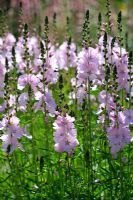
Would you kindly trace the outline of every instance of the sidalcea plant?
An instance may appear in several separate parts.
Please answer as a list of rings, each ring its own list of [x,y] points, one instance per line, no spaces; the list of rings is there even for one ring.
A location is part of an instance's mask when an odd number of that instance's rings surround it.
[[[118,15],[117,23],[118,27],[118,35],[114,36],[109,0],[107,3],[107,11],[104,24],[104,16],[100,13],[98,19],[98,30],[97,37],[98,41],[94,45],[94,38],[91,39],[90,19],[90,12],[87,10],[82,32],[82,47],[74,42],[70,30],[71,19],[67,18],[66,38],[61,42],[55,40],[58,36],[56,30],[56,15],[54,15],[53,28],[56,31],[53,42],[49,39],[50,23],[47,16],[45,19],[43,31],[39,34],[30,32],[27,24],[21,24],[22,31],[17,39],[11,32],[3,33],[0,38],[0,132],[1,148],[0,155],[2,159],[0,174],[0,197],[4,199],[44,199],[51,200],[57,199],[66,200],[71,199],[75,200],[100,199],[113,199],[120,200],[124,199],[131,200],[133,195],[132,186],[132,143],[133,139],[132,134],[133,123],[132,94],[132,58],[132,52],[127,52],[126,48],[124,48],[121,11]],[[18,193],[15,191],[18,187]]]
[[[75,148],[79,143],[76,137],[77,133],[73,122],[75,121],[74,117],[70,117],[66,112],[63,116],[58,115],[56,120],[55,121],[53,125],[54,125],[55,133],[54,132],[55,149],[58,152],[66,152],[71,155],[73,152],[73,151]]]

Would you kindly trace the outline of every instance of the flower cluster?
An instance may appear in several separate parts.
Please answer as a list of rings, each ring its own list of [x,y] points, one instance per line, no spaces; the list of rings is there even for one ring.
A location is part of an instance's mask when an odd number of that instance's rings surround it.
[[[4,134],[3,134],[0,138],[3,142],[3,143],[2,147],[4,151],[10,154],[12,153],[15,148],[16,150],[16,147],[19,147],[22,151],[23,149],[21,143],[20,144],[19,139],[23,137],[24,136],[25,136],[30,139],[31,139],[31,135],[30,137],[28,133],[26,130],[26,129],[20,127],[19,122],[21,121],[15,116],[13,116],[9,118],[5,116],[0,123],[0,130],[2,130]]]
[[[101,113],[100,117],[99,118],[100,123],[101,123],[105,124],[105,120],[109,121],[105,128],[107,132],[107,137],[109,141],[109,145],[111,149],[111,154],[114,156],[112,157],[117,157],[117,153],[125,147],[125,145],[130,143],[132,138],[130,128],[129,130],[129,125],[133,123],[133,111],[131,110],[120,111],[116,110],[118,109],[115,102],[114,103],[114,99],[110,94],[105,91],[101,91],[99,95],[99,100],[100,104],[99,109],[99,113]]]
[[[27,113],[30,101],[31,112],[36,112],[40,110],[48,116],[55,117],[57,107],[60,107],[54,98],[52,90],[54,85],[57,87],[59,81],[60,73],[64,72],[67,74],[70,67],[76,76],[71,78],[71,87],[69,95],[70,100],[77,99],[71,103],[77,102],[78,106],[77,108],[81,108],[85,98],[88,98],[88,89],[93,87],[98,88],[99,86],[99,105],[99,121],[104,124],[107,122],[105,129],[107,132],[107,136],[111,150],[111,153],[115,156],[127,144],[131,142],[130,126],[133,122],[133,113],[132,109],[127,110],[116,103],[116,93],[120,94],[121,90],[125,96],[130,92],[129,87],[128,75],[129,71],[128,66],[128,54],[124,48],[119,45],[118,41],[114,41],[114,38],[107,36],[106,41],[104,36],[101,36],[98,43],[95,48],[91,46],[78,50],[75,43],[71,40],[65,41],[60,45],[55,45],[47,41],[47,42],[35,36],[31,36],[29,35],[27,28],[17,40],[11,33],[7,33],[4,37],[0,39],[0,98],[2,99],[2,103],[0,106],[0,113],[6,115],[6,118],[10,119],[10,116],[15,117],[18,111]],[[67,152],[71,154],[78,144],[78,140],[76,138],[76,130],[74,127],[74,119],[67,114],[63,115],[58,115],[55,121],[54,126],[55,131],[54,135],[55,145],[55,150],[59,152]],[[21,130],[21,137],[11,132],[13,131],[9,121],[4,129],[6,131],[6,135],[1,136],[5,151],[7,148],[8,144],[14,143],[11,152],[15,149],[16,146],[20,146],[18,139],[22,137],[24,135]],[[16,128],[15,133],[20,129],[19,125],[12,128]],[[109,91],[112,83],[113,90]]]
[[[79,143],[76,137],[77,133],[77,132],[74,126],[74,121],[75,121],[74,117],[69,116],[67,113],[63,115],[65,116],[58,115],[56,120],[55,121],[53,125],[54,125],[55,132],[54,133],[55,149],[58,152],[66,152],[70,154],[72,154],[75,148]]]

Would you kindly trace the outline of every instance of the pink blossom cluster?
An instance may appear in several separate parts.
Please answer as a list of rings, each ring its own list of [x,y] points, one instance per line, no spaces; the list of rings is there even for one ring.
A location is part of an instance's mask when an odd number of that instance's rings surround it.
[[[128,81],[128,54],[124,48],[120,47],[118,43],[116,41],[113,46],[111,45],[112,43],[113,38],[109,36],[108,35],[107,42],[107,57],[108,63],[113,67],[110,70],[112,71],[114,66],[116,66],[117,72],[117,73],[118,91],[122,89],[125,89],[128,93],[129,88]],[[99,44],[98,42],[97,48],[99,56],[99,64],[101,68],[101,71],[104,72],[103,65],[104,64],[105,64],[104,52],[104,48],[103,44],[104,38],[102,35],[100,39],[99,40]]]
[[[11,67],[11,49],[13,46],[15,44],[16,58],[18,71],[23,75],[19,77],[18,86],[23,88],[28,82],[35,90],[40,80],[44,79],[48,84],[55,83],[58,81],[58,76],[59,70],[68,70],[69,67],[74,67],[77,71],[77,87],[82,86],[83,90],[85,90],[86,81],[92,81],[94,85],[98,85],[103,82],[104,74],[104,70],[103,65],[105,62],[103,50],[104,49],[103,44],[103,37],[101,37],[98,44],[96,48],[89,47],[88,49],[83,48],[77,55],[76,52],[76,46],[73,42],[69,45],[66,41],[57,48],[56,46],[49,44],[45,64],[42,64],[41,56],[38,38],[36,36],[28,37],[27,40],[27,45],[30,57],[32,58],[29,63],[29,71],[27,76],[26,68],[27,64],[23,58],[24,56],[24,40],[21,36],[16,43],[14,42],[16,41],[13,35],[9,33],[6,39],[6,48],[3,52],[3,42],[0,48],[2,48],[2,52],[1,56],[3,61],[2,64],[5,65],[5,57],[8,58]],[[113,38],[109,37],[108,42],[108,62],[116,66],[117,68],[117,80],[119,85],[118,90],[125,88],[128,92],[128,57],[127,53],[124,48],[120,48],[116,42],[113,48],[111,48],[111,42]],[[40,74],[40,67],[43,67],[45,72],[44,75]],[[34,84],[33,80],[34,78]]]
[[[56,58],[57,62],[56,60],[57,67],[61,70],[61,69],[68,70],[69,67],[76,67],[77,65],[76,47],[76,46],[73,42],[70,44],[69,45],[67,41],[66,41],[62,43],[59,47],[56,52]]]
[[[20,144],[19,139],[23,137],[24,136],[30,138],[31,138],[31,137],[26,130],[26,129],[20,127],[19,121],[20,122],[19,118],[18,118],[15,116],[7,117],[6,115],[2,120],[1,122],[0,120],[0,130],[4,133],[0,138],[3,142],[2,147],[5,152],[11,154],[15,148],[16,149],[18,146],[22,151],[23,149],[21,143]]]
[[[105,73],[106,73],[104,65],[106,61],[111,66],[109,71],[113,71],[115,66],[117,70],[117,80],[118,86],[117,90],[119,91],[119,90],[123,89],[127,92],[129,91],[128,76],[128,55],[125,49],[120,47],[117,42],[115,42],[113,47],[111,47],[111,45],[113,38],[109,36],[108,35],[107,46],[107,60],[105,61],[104,54],[104,47],[103,42],[104,38],[102,35],[98,43],[95,48],[90,47],[85,49],[84,47],[80,52],[79,51],[77,62],[77,94],[81,94],[83,95],[78,95],[78,103],[82,103],[84,98],[86,97],[87,91],[87,82],[91,80],[92,86],[95,86],[102,85],[105,81]]]
[[[55,121],[53,125],[54,125],[54,134],[55,150],[58,152],[67,152],[68,154],[72,154],[75,148],[79,143],[76,137],[77,136],[77,132],[74,125],[74,121],[75,121],[74,117],[69,116],[66,112],[64,115],[65,116],[58,115],[56,120]]]
[[[83,48],[80,53],[79,51],[78,57],[77,70],[77,100],[79,104],[81,104],[83,103],[83,99],[85,99],[87,95],[87,88],[88,82],[92,81],[93,86],[96,85],[97,85],[99,70],[99,62],[98,53],[97,49],[95,49],[91,47],[88,48],[87,49]]]
[[[3,97],[4,91],[4,81],[6,70],[5,63],[5,59],[8,59],[9,71],[13,70],[12,61],[12,50],[13,46],[15,46],[16,66],[17,73],[19,74],[17,82],[17,86],[18,90],[22,91],[19,96],[18,99],[18,111],[19,109],[22,111],[26,111],[27,105],[28,100],[29,102],[29,96],[27,90],[26,92],[26,88],[31,88],[34,95],[35,100],[39,101],[39,97],[41,97],[40,93],[45,93],[44,90],[44,86],[43,81],[46,84],[56,83],[58,79],[58,72],[54,64],[55,57],[54,54],[54,47],[50,45],[49,46],[49,51],[45,58],[46,60],[45,64],[43,66],[40,56],[41,52],[40,54],[39,42],[36,36],[28,37],[27,40],[27,46],[30,59],[28,64],[24,57],[24,52],[25,54],[24,45],[24,38],[22,37],[18,38],[18,39],[17,43],[15,38],[12,34],[8,33],[6,37],[2,38],[1,39],[1,51],[1,63],[0,67],[1,75],[0,73],[1,79],[0,78],[1,83],[0,88],[1,93],[0,93],[2,98]],[[15,105],[16,101],[16,97],[12,94],[10,94],[11,98],[10,102],[7,102],[10,104],[11,100]],[[2,112],[3,112],[5,108],[5,102],[4,104],[0,106],[1,113]],[[45,99],[51,98],[47,96],[49,95],[50,97],[50,93],[51,92],[47,91],[45,97],[46,95]],[[47,102],[47,107],[49,107]],[[43,71],[43,74],[40,72]],[[37,94],[39,95],[37,98]]]
[[[99,109],[99,114],[101,114],[99,118],[100,123],[104,124],[107,132],[107,136],[109,143],[111,154],[114,156],[112,157],[117,157],[117,153],[123,149],[126,145],[130,143],[132,138],[130,128],[129,130],[129,125],[132,124],[133,124],[133,110],[128,110],[120,111],[116,110],[118,109],[115,102],[114,103],[114,99],[110,94],[105,91],[101,91],[99,95],[99,100],[100,104]],[[105,120],[109,121],[108,122],[108,125],[105,125]]]
[[[69,96],[71,100],[76,98],[79,108],[83,104],[83,100],[88,96],[88,87],[102,88],[103,84],[105,84],[105,78],[106,74],[105,65],[107,61],[111,72],[116,68],[116,82],[118,85],[117,92],[124,90],[125,94],[129,92],[128,75],[128,54],[124,48],[121,48],[117,41],[112,45],[113,38],[108,36],[107,41],[107,48],[106,59],[105,61],[104,43],[104,39],[103,35],[94,49],[94,47],[83,48],[80,50],[77,49],[76,44],[72,41],[65,41],[60,45],[54,45],[49,42],[47,44],[36,35],[32,36],[28,33],[26,41],[23,35],[17,39],[10,33],[8,33],[2,38],[0,38],[0,96],[3,100],[3,102],[0,106],[0,112],[5,114],[8,109],[9,115],[16,116],[17,111],[26,112],[30,101],[33,101],[32,108],[33,112],[40,110],[50,116],[55,117],[56,115],[57,102],[54,100],[52,90],[53,85],[58,85],[59,77],[60,73],[64,72],[68,72],[69,68],[72,68],[76,75],[71,80],[71,92]],[[104,90],[99,93],[99,100],[100,104],[99,108],[100,116],[100,122],[104,123],[105,119],[109,118],[109,124],[106,128],[112,155],[117,154],[131,139],[129,127],[132,122],[133,115],[131,109],[127,110],[119,111],[116,104],[112,93]],[[55,149],[60,152],[66,151],[71,153],[78,144],[76,137],[76,131],[73,123],[75,119],[66,114],[65,116],[58,116],[54,124],[55,134]],[[11,88],[7,95],[5,91],[6,83],[6,78],[7,74],[12,74],[15,70],[16,76],[14,81],[16,81],[16,91]],[[114,136],[118,129],[119,141],[117,144],[112,138]],[[15,50],[15,68],[14,70],[12,50],[13,46]],[[44,57],[42,57],[42,48],[40,44],[40,39],[45,50]],[[107,117],[103,112],[105,109],[107,113]],[[6,60],[8,60],[8,69],[6,65]],[[122,131],[125,132],[125,136],[122,136]],[[26,51],[29,52],[25,57]],[[110,77],[109,81],[113,81]],[[4,97],[8,95],[8,99]],[[65,126],[62,124],[69,124]],[[71,101],[72,104],[75,101]]]

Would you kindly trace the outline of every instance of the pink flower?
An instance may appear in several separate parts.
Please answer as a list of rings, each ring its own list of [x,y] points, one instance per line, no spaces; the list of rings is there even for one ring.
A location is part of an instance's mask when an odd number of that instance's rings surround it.
[[[54,115],[56,110],[56,104],[53,98],[52,97],[51,93],[49,92],[51,91],[47,91],[46,90],[45,95],[39,92],[36,92],[35,96],[36,100],[37,100],[39,101],[35,103],[34,106],[35,111],[39,110],[40,109],[44,112],[45,109],[43,108],[47,108],[46,109],[49,113],[50,115]]]
[[[0,60],[0,88],[2,89],[4,85],[4,79],[6,70],[4,66],[1,62]]]
[[[0,113],[3,113],[5,110],[7,106],[6,102],[4,102],[4,103],[0,105]]]
[[[17,147],[21,148],[22,151],[22,145],[19,143],[18,139],[19,139],[23,136],[25,136],[29,138],[31,138],[25,129],[20,127],[19,123],[20,121],[16,116],[12,116],[12,117],[8,119],[9,118],[4,117],[0,124],[0,129],[3,130],[4,133],[0,138],[3,142],[2,147],[4,151],[11,154],[16,147]]]
[[[124,112],[125,118],[125,122],[127,125],[132,124],[133,124],[133,110],[125,110]]]
[[[111,146],[111,152],[116,158],[117,153],[124,148],[126,144],[129,144],[131,140],[131,136],[129,128],[125,127],[124,127],[121,125],[118,126],[120,127],[112,127],[107,130],[108,135],[107,135],[109,142],[110,148]]]
[[[18,146],[22,151],[22,145],[18,142],[17,137],[13,135],[10,131],[11,130],[7,130],[7,133],[1,136],[0,139],[3,141],[2,148],[5,152],[11,154]]]
[[[56,104],[49,91],[47,92],[45,92],[44,100],[45,102],[47,111],[51,114],[54,114],[56,110]]]
[[[126,118],[123,112],[121,111],[119,112],[118,113],[118,119],[119,125],[120,125],[123,126],[121,125],[125,126],[125,122]]]
[[[99,66],[98,59],[98,53],[97,49],[95,49],[91,47],[87,48],[89,49],[84,49],[79,53],[78,58],[78,64],[77,68],[78,72],[78,79],[82,79],[80,80],[85,81],[88,79],[92,81],[95,79],[96,79],[98,72],[98,64]]]
[[[64,115],[66,116],[63,116],[59,115],[55,121],[53,125],[54,125],[55,132],[54,133],[55,149],[58,152],[66,152],[70,154],[72,154],[74,150],[79,143],[76,137],[77,136],[77,132],[74,126],[74,123],[75,119],[67,114]]]
[[[19,96],[18,100],[18,104],[19,110],[23,111],[24,113],[26,111],[29,98],[28,93],[23,93]]]
[[[28,83],[34,91],[38,85],[40,81],[40,80],[36,75],[32,74],[23,74],[25,75],[21,75],[18,79],[18,88],[19,90],[23,90]]]
[[[10,107],[12,107],[16,105],[16,96],[11,94],[10,93],[10,98],[8,102]]]
[[[56,83],[58,79],[58,72],[55,70],[49,67],[46,71],[44,75],[46,82],[47,83]]]
[[[107,57],[108,63],[112,65],[113,66],[115,65],[117,69],[117,74],[118,90],[125,89],[127,92],[128,90],[128,55],[125,49],[120,47],[118,44],[118,43],[115,42],[113,47],[111,48],[112,39],[113,39],[112,37],[108,36],[107,41]],[[99,65],[101,65],[105,64],[104,52],[102,51],[104,50],[103,41],[104,37],[102,35],[97,46],[99,61]],[[103,67],[101,67],[103,71],[105,71]]]
[[[3,44],[5,49],[9,51],[11,50],[14,45],[16,41],[15,37],[13,37],[15,36],[10,33],[7,33],[5,37],[4,38],[4,44]]]
[[[100,104],[101,109],[102,108],[105,108],[106,106],[107,111],[110,112],[115,109],[116,105],[115,104],[112,96],[104,90],[100,92],[98,97]]]
[[[29,37],[27,43],[27,44],[29,51],[30,55],[32,55],[33,57],[33,55],[37,57],[39,57],[40,52],[39,47],[39,43],[37,37],[33,36],[31,37]]]
[[[77,65],[77,57],[75,52],[76,50],[76,45],[73,43],[72,42],[69,46],[66,40],[59,48],[56,52],[57,65],[59,69],[69,70],[67,69],[70,67],[76,67]]]
[[[82,105],[83,104],[83,100],[87,97],[87,92],[85,86],[82,85],[78,88],[77,93],[77,100],[79,105]]]

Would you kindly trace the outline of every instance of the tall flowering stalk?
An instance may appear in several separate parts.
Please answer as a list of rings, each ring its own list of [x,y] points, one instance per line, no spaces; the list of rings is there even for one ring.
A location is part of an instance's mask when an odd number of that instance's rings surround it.
[[[58,152],[66,152],[70,155],[74,153],[73,152],[75,148],[79,143],[77,139],[76,140],[76,135],[77,133],[73,123],[74,121],[74,117],[70,117],[67,113],[62,116],[58,115],[56,120],[55,121],[53,125],[54,125],[55,133],[54,132],[55,149]]]

